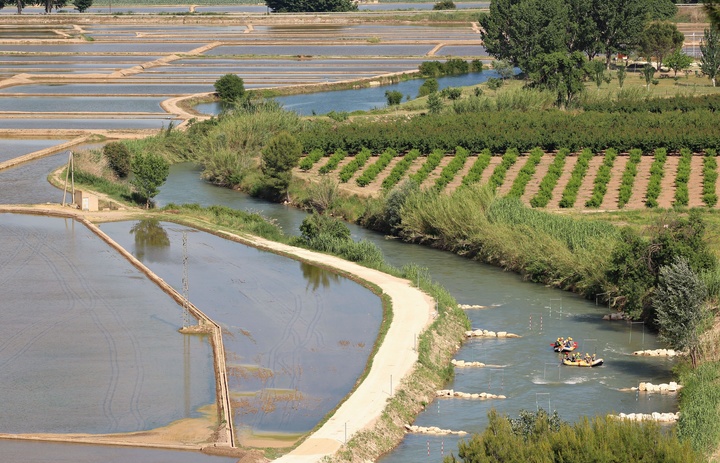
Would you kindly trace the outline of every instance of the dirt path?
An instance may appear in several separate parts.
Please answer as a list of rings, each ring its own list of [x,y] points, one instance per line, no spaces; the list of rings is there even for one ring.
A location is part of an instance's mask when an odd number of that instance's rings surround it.
[[[689,200],[688,207],[700,207],[705,206],[702,199],[703,193],[703,164],[704,156],[701,154],[695,154],[691,160],[691,164],[690,177],[688,183]]]

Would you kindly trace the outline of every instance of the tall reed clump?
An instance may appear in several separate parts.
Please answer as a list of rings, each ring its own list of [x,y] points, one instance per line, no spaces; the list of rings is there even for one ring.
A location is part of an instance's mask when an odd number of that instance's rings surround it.
[[[395,150],[391,148],[387,148],[378,158],[375,162],[366,168],[356,182],[359,186],[363,187],[374,181],[381,171],[382,172],[397,154]]]
[[[572,208],[575,204],[578,193],[588,169],[590,160],[593,156],[592,150],[585,148],[580,154],[571,174],[571,178],[565,188],[559,205],[562,208]]]
[[[559,179],[562,174],[566,158],[570,151],[564,147],[556,153],[552,163],[549,167],[547,172],[540,183],[539,190],[530,201],[531,206],[535,208],[548,206],[547,205],[552,198],[552,193]]]
[[[531,150],[525,163],[515,179],[511,188],[507,196],[519,198],[524,194],[526,187],[528,183],[535,173],[536,167],[539,164],[544,153],[538,146],[532,150]]]
[[[642,151],[639,149],[633,149],[629,151],[628,159],[621,180],[619,191],[618,207],[622,208],[627,204],[631,197],[636,176],[637,176],[637,167],[641,160],[642,156]]]
[[[685,371],[680,375],[680,382],[684,385],[680,395],[680,407],[682,412],[678,421],[677,430],[678,436],[681,440],[688,441],[694,449],[707,455],[711,455],[720,444],[720,426],[716,426],[720,419],[720,389],[717,385],[720,380],[720,362],[710,361],[700,364],[697,368]]]
[[[491,160],[492,154],[489,149],[485,148],[479,154],[476,160],[473,164],[467,175],[462,179],[462,185],[467,186],[478,182],[481,180],[482,174],[489,164]]]
[[[718,198],[716,192],[716,183],[718,175],[717,170],[716,151],[713,149],[706,149],[703,161],[703,195],[702,199],[706,206],[710,207],[714,207],[717,203]]]
[[[494,189],[500,188],[504,182],[507,171],[517,160],[519,156],[519,151],[515,148],[509,148],[503,156],[500,164],[497,165],[493,171],[488,183]]]
[[[655,158],[651,166],[650,173],[651,174],[648,185],[646,195],[646,202],[645,200],[646,207],[653,208],[658,206],[657,200],[661,191],[661,184],[664,174],[664,167],[667,157],[667,150],[664,148],[657,148],[655,151]]]
[[[319,174],[325,174],[330,172],[336,169],[340,162],[347,156],[347,152],[341,148],[338,148],[328,159],[326,163],[319,169]]]
[[[676,186],[675,195],[674,206],[687,206],[689,202],[689,197],[688,182],[690,177],[692,153],[688,148],[682,148],[680,151],[680,158],[677,169],[675,181],[675,188]]]
[[[411,178],[414,182],[420,185],[439,164],[445,155],[444,150],[436,149],[431,152],[427,157],[425,161],[421,167]]]
[[[451,161],[443,168],[435,183],[435,190],[441,191],[450,183],[457,173],[464,165],[469,156],[470,152],[462,147],[458,146],[455,150],[455,155]]]
[[[300,160],[299,164],[299,168],[304,171],[310,170],[314,165],[316,163],[324,156],[324,152],[320,148],[315,148],[306,156]]]
[[[403,156],[403,159],[398,162],[391,171],[389,175],[382,181],[382,189],[389,190],[399,182],[408,170],[412,164],[420,155],[420,151],[416,149],[412,149]]]
[[[339,175],[340,181],[345,184],[358,170],[364,166],[371,156],[372,154],[370,150],[364,147],[360,152],[356,154],[353,158],[341,171]]]
[[[606,152],[604,158],[603,163],[599,169],[594,180],[594,185],[591,198],[586,201],[586,207],[593,208],[599,208],[602,203],[607,190],[607,185],[610,179],[612,167],[618,154],[615,149],[609,148]]]

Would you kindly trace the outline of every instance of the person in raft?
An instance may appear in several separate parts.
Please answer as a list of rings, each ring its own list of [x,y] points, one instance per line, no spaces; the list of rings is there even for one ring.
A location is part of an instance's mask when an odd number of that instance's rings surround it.
[[[573,341],[571,337],[569,337],[565,343],[565,347],[569,348],[573,347]]]
[[[555,343],[554,346],[554,347],[558,348],[562,347],[565,343],[563,338],[562,337],[558,337],[560,338],[557,338]]]

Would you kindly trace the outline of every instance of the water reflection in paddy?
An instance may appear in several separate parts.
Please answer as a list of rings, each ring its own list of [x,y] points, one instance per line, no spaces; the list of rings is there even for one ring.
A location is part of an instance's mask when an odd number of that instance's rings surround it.
[[[21,85],[0,89],[0,93],[7,94],[46,94],[61,95],[65,94],[110,95],[132,94],[157,95],[180,95],[214,91],[212,84],[129,84],[124,81],[110,81],[102,84],[85,83],[81,84],[39,84]]]
[[[152,97],[38,97],[25,96],[21,98],[11,97],[0,97],[0,111],[39,112],[112,112],[118,113],[127,112],[145,112],[152,113],[163,112],[160,103],[164,98]]]
[[[427,54],[433,47],[432,45],[356,45],[310,45],[298,44],[296,45],[221,45],[204,53],[209,56],[222,55],[284,55],[327,56],[415,56]]]
[[[53,171],[67,162],[68,153],[60,153],[19,165],[8,169],[0,170],[0,204],[37,204],[50,202],[61,203],[62,199],[62,192],[48,183],[47,176]]]
[[[2,162],[40,150],[61,144],[68,140],[46,139],[37,140],[29,139],[9,139],[7,140],[3,140],[0,150],[0,162]]]
[[[231,393],[237,425],[256,431],[298,433],[308,431],[349,392],[363,369],[377,334],[382,315],[379,298],[358,284],[319,268],[233,242],[202,232],[188,233],[190,300],[223,327],[225,348],[229,363]],[[124,222],[102,224],[101,228],[175,288],[181,289],[182,265],[181,231],[189,229],[174,224],[162,223],[152,225]],[[133,226],[147,234],[159,233],[167,235],[170,244],[160,246],[139,239],[138,232],[130,233]]]
[[[79,129],[83,130],[94,129],[161,129],[169,124],[168,117],[144,117],[139,116],[132,118],[112,118],[104,119],[100,118],[90,119],[77,118],[69,119],[59,119],[51,118],[47,119],[39,118],[26,119],[12,118],[4,119],[0,118],[0,128],[5,129]]]
[[[201,336],[185,337],[177,332],[182,320],[180,307],[154,284],[85,227],[69,219],[3,214],[0,218],[0,279],[3,283],[3,296],[0,300],[3,322],[0,326],[0,363],[4,372],[0,379],[0,395],[3,399],[3,412],[0,416],[0,433],[70,432],[101,433],[140,431],[161,427],[181,418],[198,416],[198,407],[216,402],[210,344]]]

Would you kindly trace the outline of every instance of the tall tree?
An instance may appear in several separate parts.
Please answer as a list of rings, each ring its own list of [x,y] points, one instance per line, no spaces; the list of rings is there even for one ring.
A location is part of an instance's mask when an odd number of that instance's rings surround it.
[[[690,266],[687,260],[679,257],[670,265],[661,267],[659,273],[659,282],[653,298],[660,338],[668,343],[675,349],[687,351],[694,367],[698,363],[699,336],[704,324],[708,318],[703,306],[707,295],[707,288]]]
[[[680,32],[675,24],[665,21],[653,21],[646,26],[639,38],[639,50],[646,58],[650,62],[654,56],[658,64],[657,69],[659,69],[664,60],[664,57],[671,53],[680,49],[684,41],[684,34]]]
[[[586,73],[586,58],[582,53],[577,51],[572,53],[559,52],[541,55],[536,58],[536,69],[529,76],[534,85],[552,90],[557,93],[557,105],[566,107],[572,104],[576,96],[585,91],[584,80]]]
[[[597,26],[592,16],[593,0],[567,0],[569,21],[567,21],[566,38],[566,43],[568,51],[578,51],[586,53],[590,61],[602,51],[600,45]]]
[[[262,150],[262,171],[265,177],[265,184],[272,194],[277,196],[286,195],[288,187],[292,178],[292,169],[296,167],[302,154],[302,145],[289,133],[284,131],[279,133],[269,141],[268,145]]]
[[[714,27],[704,30],[704,36],[700,45],[701,55],[701,71],[711,79],[714,88],[716,85],[716,79],[719,72],[720,74],[720,30]]]
[[[358,9],[357,4],[351,0],[266,0],[266,5],[274,12],[335,12],[354,11]]]
[[[648,2],[648,11],[650,20],[669,20],[676,14],[678,9],[673,0],[656,0]],[[678,3],[684,3],[683,1]]]
[[[703,0],[704,5],[704,9],[713,26],[717,29],[720,29],[720,0]]]
[[[598,38],[606,59],[606,68],[610,65],[612,55],[619,52],[627,53],[637,45],[639,35],[642,31],[648,19],[648,7],[647,0],[593,0],[593,18],[598,29]]]
[[[93,0],[73,0],[73,4],[76,9],[81,13],[86,11],[86,10],[92,6]]]
[[[159,188],[166,180],[169,173],[169,164],[162,156],[151,153],[139,153],[134,156],[131,164],[133,176],[130,183],[134,186],[137,192],[145,201],[145,207],[149,209],[151,199],[159,193]]]
[[[692,57],[684,53],[679,49],[673,52],[664,60],[664,64],[671,69],[674,70],[674,74],[676,77],[678,71],[687,69],[694,61]]]

